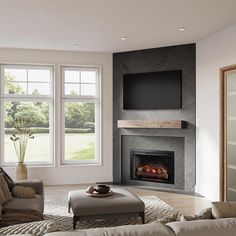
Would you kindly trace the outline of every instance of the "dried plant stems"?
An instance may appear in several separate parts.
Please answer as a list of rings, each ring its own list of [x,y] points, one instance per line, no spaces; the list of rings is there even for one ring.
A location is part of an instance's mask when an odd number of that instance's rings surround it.
[[[34,138],[33,134],[30,129],[30,127],[31,121],[28,119],[16,119],[13,123],[14,132],[10,138],[13,141],[14,145],[14,146],[18,160],[18,162],[23,163],[25,158],[27,144],[29,139],[33,139]]]

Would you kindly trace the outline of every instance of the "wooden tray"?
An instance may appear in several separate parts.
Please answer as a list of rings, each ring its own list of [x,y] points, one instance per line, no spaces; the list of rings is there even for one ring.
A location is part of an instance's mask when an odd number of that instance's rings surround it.
[[[88,196],[93,197],[102,198],[103,197],[107,197],[113,195],[113,191],[111,191],[106,194],[102,194],[95,192],[91,194],[92,193],[88,193],[87,192]]]

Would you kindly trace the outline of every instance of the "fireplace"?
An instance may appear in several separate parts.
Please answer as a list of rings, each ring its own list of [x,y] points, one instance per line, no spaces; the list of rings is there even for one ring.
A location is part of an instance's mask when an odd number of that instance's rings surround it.
[[[130,178],[134,180],[148,181],[152,182],[156,182],[170,184],[174,184],[174,152],[172,151],[149,150],[144,150],[132,149],[130,152]]]

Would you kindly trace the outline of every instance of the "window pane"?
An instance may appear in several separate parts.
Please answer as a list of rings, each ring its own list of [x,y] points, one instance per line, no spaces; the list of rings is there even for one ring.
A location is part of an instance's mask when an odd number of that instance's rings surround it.
[[[97,82],[96,80],[98,71],[92,70],[81,70],[81,68],[76,68],[73,70],[67,69],[69,70],[64,69],[64,75],[65,79],[64,84],[65,95],[84,96],[96,96],[97,90],[96,92],[97,88],[96,86]]]
[[[49,69],[30,69],[26,68],[18,69],[13,69],[5,68],[4,71],[4,93],[6,94],[27,95],[31,94],[36,95],[50,95],[51,88],[51,84],[50,81],[52,80],[51,76],[51,70]]]
[[[13,69],[7,68],[5,69],[4,70],[4,74],[5,82],[8,81],[22,81],[26,82],[27,80],[27,70],[25,69]]]
[[[7,81],[9,82],[5,82],[4,87],[4,93],[7,94],[26,94],[27,88],[27,83],[19,82],[13,82]]]
[[[29,83],[28,86],[28,94],[39,95],[50,95],[50,87],[48,83]]]
[[[26,150],[25,161],[36,162],[46,162],[50,161],[50,147],[53,145],[50,145],[49,124],[49,102],[19,102],[7,101],[4,103],[5,113],[5,133],[4,146],[5,144],[4,152],[5,162],[17,162],[17,156],[14,147],[14,143],[10,139],[13,129],[13,125],[12,123],[14,120],[19,118],[30,119],[32,123],[31,128],[33,133],[34,139],[29,139]]]
[[[33,69],[29,69],[28,72],[28,81],[30,82],[34,81],[32,82],[48,82],[49,84],[51,76],[50,71],[51,70],[46,70],[40,69],[42,70]]]
[[[65,95],[80,95],[80,84],[65,84]]]
[[[96,72],[94,71],[81,71],[81,83],[96,83]]]
[[[74,82],[78,83],[80,82],[79,79],[80,74],[79,71],[71,71],[67,70],[69,71],[65,71],[65,82]]]
[[[95,127],[95,103],[73,102],[66,102],[64,107],[65,111],[65,145],[64,143],[65,151],[65,160],[95,160],[95,148],[96,144]]]
[[[81,95],[86,95],[95,96],[96,94],[96,85],[94,84],[81,84]]]

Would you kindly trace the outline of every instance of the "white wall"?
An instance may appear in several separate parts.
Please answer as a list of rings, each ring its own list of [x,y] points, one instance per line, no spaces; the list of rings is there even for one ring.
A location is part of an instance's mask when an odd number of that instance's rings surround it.
[[[102,165],[78,166],[60,166],[60,153],[56,149],[56,167],[28,167],[29,178],[35,178],[42,179],[46,185],[74,184],[81,183],[90,183],[98,181],[100,182],[105,181],[112,181],[112,98],[113,100],[112,91],[112,53],[86,53],[62,51],[36,50],[10,49],[0,49],[0,62],[9,63],[26,63],[55,64],[56,79],[59,74],[59,64],[80,65],[98,65],[102,66],[102,152],[101,156],[102,160]],[[13,176],[14,176],[14,168],[4,168]],[[61,119],[58,116],[57,119]]]
[[[206,197],[213,200],[219,200],[219,141],[220,143],[219,134],[219,126],[220,128],[219,119],[220,115],[219,110],[219,96],[220,92],[219,87],[219,69],[229,65],[236,64],[236,24],[225,30],[212,35],[207,38],[197,42],[196,53],[196,59],[197,63],[196,68],[197,75],[196,80],[196,105],[197,145],[196,153],[197,157],[197,174],[196,191]]]

